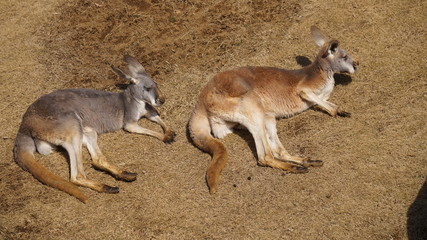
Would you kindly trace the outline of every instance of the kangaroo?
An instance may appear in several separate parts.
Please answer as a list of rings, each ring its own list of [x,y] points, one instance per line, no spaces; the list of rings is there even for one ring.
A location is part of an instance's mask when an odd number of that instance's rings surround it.
[[[63,191],[85,203],[89,200],[76,185],[90,188],[98,192],[113,193],[119,193],[119,188],[110,186],[88,179],[83,169],[82,154],[82,145],[86,146],[92,159],[92,165],[97,169],[107,172],[119,180],[128,181],[136,181],[137,173],[128,172],[113,164],[108,162],[97,144],[97,135],[122,129],[134,133],[144,134],[156,137],[166,143],[174,141],[175,134],[163,121],[153,106],[161,106],[165,101],[155,81],[147,75],[142,65],[133,57],[126,55],[123,60],[128,64],[129,71],[123,71],[118,68],[111,66],[115,73],[131,82],[123,92],[117,93],[88,89],[70,89],[58,90],[43,96],[30,105],[23,117],[22,122],[18,131],[14,148],[14,158],[17,164],[30,173],[41,182],[45,184]],[[62,147],[68,152],[70,167],[70,182],[57,176],[36,161],[34,154],[36,151],[43,155],[49,155],[56,146]],[[164,134],[143,128],[137,124],[140,117],[145,117],[152,121],[157,123],[163,128]]]
[[[255,141],[258,165],[278,168],[293,173],[308,173],[308,167],[319,167],[323,165],[322,160],[310,160],[309,158],[290,155],[279,140],[276,127],[276,118],[290,117],[311,107],[317,105],[332,116],[350,117],[349,113],[341,110],[334,104],[327,101],[335,85],[333,73],[355,73],[358,64],[346,51],[340,48],[338,40],[329,40],[318,28],[313,26],[311,30],[312,37],[320,49],[315,59],[310,65],[298,70],[288,70],[270,67],[243,67],[223,72],[216,75],[207,84],[201,92],[188,124],[190,137],[196,146],[202,150],[212,155],[211,161],[206,174],[206,180],[211,194],[217,192],[219,176],[227,161],[227,152],[225,147],[217,138],[222,138],[232,132],[234,126],[242,126],[248,129]]]

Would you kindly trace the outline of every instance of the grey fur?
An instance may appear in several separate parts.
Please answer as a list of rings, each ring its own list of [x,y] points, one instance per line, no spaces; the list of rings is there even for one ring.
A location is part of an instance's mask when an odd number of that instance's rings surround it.
[[[149,77],[140,63],[133,57],[127,55],[123,58],[128,64],[129,71],[123,71],[115,67],[111,67],[117,74],[131,82],[123,92],[117,93],[82,88],[58,90],[41,97],[32,104],[25,113],[16,139],[14,151],[15,160],[23,169],[31,172],[37,179],[46,184],[64,191],[86,202],[86,197],[74,187],[60,179],[36,162],[33,155],[36,150],[43,155],[49,154],[55,146],[62,146],[68,153],[70,160],[70,181],[74,184],[91,188],[99,192],[117,193],[118,189],[87,179],[82,165],[82,146],[86,145],[93,160],[92,164],[97,168],[108,172],[118,179],[132,181],[136,179],[136,173],[127,172],[107,161],[97,145],[97,135],[102,133],[115,131],[121,129],[131,132],[153,136],[167,143],[172,142],[175,135],[160,117],[154,106],[159,106],[164,103],[164,99],[155,81]],[[138,121],[142,116],[159,124],[164,129],[164,134],[143,128],[138,125]]]

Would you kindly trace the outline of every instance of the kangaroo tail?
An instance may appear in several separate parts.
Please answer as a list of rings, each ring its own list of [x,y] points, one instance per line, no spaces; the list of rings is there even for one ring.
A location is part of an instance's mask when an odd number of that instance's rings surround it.
[[[193,112],[190,118],[189,125],[189,129],[190,135],[195,145],[202,150],[209,153],[212,157],[211,162],[207,170],[206,176],[206,180],[209,188],[210,193],[215,193],[218,188],[218,184],[219,176],[227,161],[227,152],[225,146],[218,140],[213,137],[211,133],[211,129],[206,110],[203,105],[199,102]]]
[[[88,199],[81,191],[77,186],[70,182],[54,174],[38,162],[36,160],[34,156],[34,152],[36,151],[36,147],[34,141],[30,136],[18,132],[14,148],[14,158],[16,162],[19,166],[25,170],[30,172],[34,177],[42,183],[60,190],[65,192],[75,197],[84,203],[87,203]]]

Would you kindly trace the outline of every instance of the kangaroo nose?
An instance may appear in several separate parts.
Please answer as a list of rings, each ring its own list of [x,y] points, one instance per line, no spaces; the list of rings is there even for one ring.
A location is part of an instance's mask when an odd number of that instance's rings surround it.
[[[354,61],[353,64],[354,69],[356,70],[358,68],[359,62],[358,61]]]

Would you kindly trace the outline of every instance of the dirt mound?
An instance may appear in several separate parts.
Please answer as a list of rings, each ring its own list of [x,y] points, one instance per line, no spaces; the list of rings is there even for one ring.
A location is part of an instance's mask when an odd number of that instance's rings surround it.
[[[312,0],[292,1],[238,0],[191,1],[183,0],[137,0],[87,1],[42,0],[38,1],[0,1],[0,41],[4,45],[0,50],[1,109],[0,190],[0,239],[71,239],[395,239],[423,239],[426,229],[425,177],[427,172],[426,127],[427,90],[425,65],[427,26],[425,19],[426,1],[393,0],[386,3],[371,1],[324,1]],[[289,68],[297,68],[310,62],[317,50],[309,34],[310,25],[319,26],[361,62],[360,72],[351,76],[336,76],[338,84],[330,100],[353,114],[349,119],[333,118],[319,111],[310,110],[291,118],[277,121],[279,136],[290,153],[325,160],[325,165],[306,174],[287,174],[279,170],[257,166],[252,137],[243,129],[223,139],[231,157],[222,174],[218,193],[210,196],[205,181],[205,173],[210,157],[193,146],[187,138],[186,125],[199,91],[216,72],[244,65],[259,65]],[[28,105],[41,95],[56,89],[71,87],[85,87],[120,92],[118,85],[125,83],[112,72],[109,65],[123,66],[123,54],[133,55],[141,61],[149,74],[156,80],[167,97],[165,105],[157,109],[178,134],[175,144],[166,145],[156,139],[120,131],[99,136],[99,145],[109,160],[130,171],[139,173],[138,179],[131,183],[120,182],[92,168],[89,161],[85,161],[85,169],[89,178],[120,188],[119,195],[101,194],[81,188],[90,200],[86,205],[64,193],[41,184],[13,163],[12,148],[21,117]],[[36,155],[39,162],[66,179],[69,172],[66,153],[58,152],[47,156]],[[157,130],[161,127],[141,119],[141,125]],[[83,158],[90,159],[86,151]]]
[[[150,2],[128,0],[123,2],[117,1],[98,2],[94,1],[79,1],[66,3],[61,10],[58,20],[46,25],[39,34],[44,37],[45,48],[48,52],[43,60],[49,68],[50,73],[63,76],[62,80],[67,87],[95,86],[101,89],[112,82],[106,82],[112,79],[111,71],[106,70],[106,65],[113,63],[120,63],[121,56],[125,53],[137,56],[153,77],[162,79],[175,73],[190,72],[196,70],[214,72],[234,63],[235,59],[247,59],[256,52],[261,51],[263,45],[259,38],[263,27],[276,35],[276,40],[280,39],[279,35],[295,21],[301,8],[297,1],[290,1],[285,5],[278,1],[254,1],[248,4],[229,1],[208,2],[204,1],[154,1]]]

